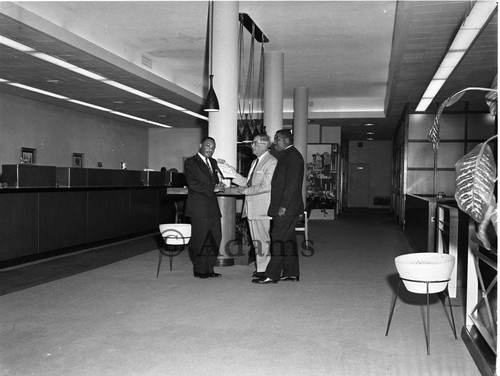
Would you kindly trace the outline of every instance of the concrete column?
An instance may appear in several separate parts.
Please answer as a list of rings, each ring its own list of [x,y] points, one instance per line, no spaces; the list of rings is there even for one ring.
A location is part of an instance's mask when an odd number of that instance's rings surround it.
[[[284,75],[284,53],[273,51],[273,52],[264,52],[264,114],[263,118],[267,133],[272,139],[277,131],[283,128],[283,97]]]
[[[307,151],[307,138],[308,116],[308,87],[296,87],[294,90],[294,114],[293,127],[294,145],[304,158],[304,171],[306,171]],[[306,202],[306,184],[305,177],[304,175],[303,189],[302,191],[304,203]]]
[[[209,121],[208,134],[216,140],[216,149],[214,157],[223,159],[233,166],[236,166],[237,154],[237,121],[238,99],[238,61],[239,3],[235,1],[214,1],[213,28],[213,83],[221,111],[209,113]],[[219,266],[228,266],[234,264],[234,258],[227,253],[226,244],[233,244],[235,237],[236,197],[222,196],[218,198],[222,213],[221,223],[222,227],[222,239],[219,254]]]

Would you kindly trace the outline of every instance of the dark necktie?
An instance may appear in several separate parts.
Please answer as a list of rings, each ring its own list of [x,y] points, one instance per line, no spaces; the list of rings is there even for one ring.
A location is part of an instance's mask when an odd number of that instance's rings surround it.
[[[206,163],[208,168],[211,173],[213,173],[211,165],[208,158],[206,158]]]
[[[247,180],[247,187],[250,187],[252,184],[252,180],[254,172],[255,172],[256,166],[258,162],[258,158],[254,160],[251,167],[251,172]]]

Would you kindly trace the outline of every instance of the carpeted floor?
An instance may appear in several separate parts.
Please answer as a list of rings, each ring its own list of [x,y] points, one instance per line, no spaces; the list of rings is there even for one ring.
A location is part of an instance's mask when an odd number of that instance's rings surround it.
[[[158,235],[155,234],[115,243],[105,246],[97,247],[92,249],[56,257],[49,260],[43,260],[27,264],[0,270],[0,296],[20,290],[38,285],[104,266],[113,263],[153,250],[157,249],[158,239]]]
[[[8,294],[0,297],[0,375],[78,376],[86,375],[271,375],[275,376],[316,375],[361,376],[367,375],[422,376],[474,376],[480,373],[462,341],[454,339],[448,315],[439,299],[434,299],[431,308],[431,356],[426,355],[423,325],[425,302],[417,295],[402,293],[395,312],[389,335],[384,336],[397,277],[393,260],[398,254],[410,252],[409,245],[390,214],[384,211],[353,211],[334,221],[314,221],[310,223],[310,238],[314,241],[313,252],[301,255],[301,281],[264,285],[249,283],[253,267],[237,265],[218,269],[223,278],[206,280],[194,279],[187,251],[174,258],[172,273],[165,264],[156,279],[158,252],[148,252],[91,270]],[[453,307],[458,329],[463,325],[463,307]]]

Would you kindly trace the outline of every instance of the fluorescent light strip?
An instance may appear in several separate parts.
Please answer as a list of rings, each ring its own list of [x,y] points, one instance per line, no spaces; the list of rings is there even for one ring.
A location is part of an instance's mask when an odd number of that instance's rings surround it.
[[[441,79],[445,80],[450,76],[454,69],[454,67],[439,67],[433,78],[434,79]]]
[[[175,110],[181,111],[185,111],[187,110],[182,107],[178,106],[166,101],[159,99],[155,97],[151,97],[150,100],[157,103],[167,107],[169,107]]]
[[[30,52],[34,52],[37,51],[32,48],[22,44],[10,39],[3,36],[0,36],[0,43],[4,45],[22,52],[26,53]]]
[[[59,99],[63,100],[67,100],[70,98],[63,96],[54,93],[39,89],[33,87],[18,83],[10,82],[5,82],[8,84],[16,87],[34,92]]]
[[[448,51],[448,52],[445,56],[440,65],[440,67],[448,67],[455,68],[463,57],[464,56],[466,51],[462,50],[460,51]]]
[[[171,128],[171,126],[170,126],[152,121],[138,117],[124,113],[117,111],[111,111],[111,113],[124,117],[130,118],[131,119],[136,120],[147,123],[167,128]]]
[[[184,113],[188,114],[195,117],[199,118],[203,120],[207,120],[208,122],[208,117],[201,115],[192,111],[186,110],[182,112],[186,112]]]
[[[79,105],[88,107],[105,112],[114,114],[119,116],[128,118],[139,121],[145,123],[152,124],[161,127],[168,128],[172,128],[171,126],[149,120],[131,115],[116,111],[89,103],[73,99],[50,92],[22,84],[13,82],[0,78],[0,83],[6,84],[26,90],[38,93],[44,95],[67,101]]]
[[[102,111],[107,112],[112,112],[112,110],[107,108],[95,105],[85,102],[77,100],[71,99],[67,100],[72,103],[73,103],[88,107]]]
[[[36,51],[34,52],[26,52],[27,54],[50,63],[56,65],[60,67],[74,72],[85,76],[92,79],[100,81],[105,80],[105,77],[99,75],[74,65],[58,58],[46,54],[41,52]]]
[[[109,79],[106,79],[102,82],[114,87],[141,97],[146,99],[150,99],[154,98],[154,97],[146,93],[139,90],[134,89],[128,86]]]
[[[105,77],[79,67],[55,57],[38,51],[32,48],[0,35],[0,43],[7,46],[50,63],[79,74],[85,76],[94,80],[99,81],[119,89],[152,101],[166,107],[183,112],[189,115],[208,121],[208,117],[201,115],[169,102],[162,100],[151,95],[131,87],[112,80],[110,80]]]
[[[434,97],[430,98],[422,98],[419,103],[415,110],[416,112],[424,111],[430,106],[433,101]]]
[[[457,34],[449,49],[449,50],[454,51],[467,50],[468,46],[470,46],[478,34],[481,29],[460,29]]]
[[[477,1],[457,33],[448,51],[425,92],[422,97],[415,110],[416,112],[426,111],[429,106],[447,79],[462,59],[482,29],[496,7],[496,1]]]

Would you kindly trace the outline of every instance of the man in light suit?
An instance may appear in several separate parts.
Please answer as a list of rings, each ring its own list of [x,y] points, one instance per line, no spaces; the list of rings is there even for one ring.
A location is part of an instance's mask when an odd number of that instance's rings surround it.
[[[304,204],[302,196],[302,187],[304,175],[304,160],[302,155],[293,145],[293,137],[290,130],[283,129],[276,132],[274,139],[276,151],[279,153],[278,160],[271,183],[271,198],[268,213],[272,218],[271,240],[272,244],[270,261],[266,268],[265,275],[261,278],[252,280],[253,283],[265,284],[276,283],[280,281],[299,281],[299,264],[298,249],[295,228],[299,216],[304,210]]]
[[[256,250],[256,270],[252,276],[258,278],[263,276],[270,259],[270,223],[271,217],[267,216],[271,195],[271,183],[273,175],[277,162],[276,158],[269,153],[271,142],[268,135],[260,135],[255,137],[252,143],[252,153],[258,157],[253,161],[247,179],[235,171],[235,177],[232,182],[239,185],[238,192],[245,195],[245,199],[242,216],[247,217],[253,244]]]
[[[218,167],[217,162],[212,156],[216,148],[215,140],[209,136],[202,140],[197,154],[185,160],[184,170],[188,186],[188,194],[185,207],[185,216],[190,217],[192,228],[192,235],[190,245],[190,257],[193,263],[194,277],[203,279],[221,277],[220,273],[215,273],[213,269],[217,261],[222,234],[220,221],[221,213],[217,199],[217,192],[224,191],[224,184],[218,180]]]

